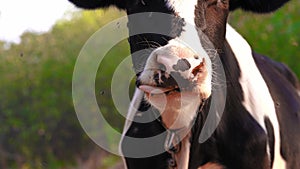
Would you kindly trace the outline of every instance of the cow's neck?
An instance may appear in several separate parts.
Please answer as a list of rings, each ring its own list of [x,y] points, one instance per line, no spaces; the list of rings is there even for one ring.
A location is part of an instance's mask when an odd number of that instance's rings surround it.
[[[264,121],[266,117],[271,120],[275,132],[274,135],[276,141],[274,149],[274,160],[273,169],[276,167],[281,168],[285,168],[285,162],[282,157],[280,153],[280,140],[279,125],[273,100],[269,91],[269,89],[260,72],[257,67],[253,58],[251,48],[244,38],[243,38],[229,25],[227,25],[227,29],[226,38],[231,47],[239,66],[240,70],[239,84],[241,85],[243,95],[242,102],[243,105],[246,109],[248,111],[264,130],[267,133],[266,125]],[[269,144],[267,149],[270,149]]]

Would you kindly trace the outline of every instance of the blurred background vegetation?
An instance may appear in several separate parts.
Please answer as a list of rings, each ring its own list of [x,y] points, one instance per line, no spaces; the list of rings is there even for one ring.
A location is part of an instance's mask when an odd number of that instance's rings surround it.
[[[114,19],[125,14],[115,9],[107,10],[71,12],[68,17],[57,22],[49,32],[45,33],[26,32],[22,35],[20,44],[13,44],[5,42],[0,42],[0,89],[1,93],[0,98],[0,168],[43,169],[78,168],[105,169],[113,166],[120,161],[118,157],[111,155],[97,147],[88,137],[81,128],[74,111],[72,100],[72,75],[75,62],[80,50],[89,37],[102,26]],[[300,69],[298,60],[300,56],[300,9],[300,1],[294,0],[273,14],[260,15],[244,12],[238,10],[231,14],[229,21],[249,42],[255,51],[269,56],[288,65],[300,76]],[[119,115],[111,100],[110,89],[111,78],[115,68],[129,52],[128,45],[125,39],[115,47],[106,58],[101,64],[105,65],[105,70],[96,78],[96,88],[100,90],[96,95],[98,100],[101,100],[102,111],[105,116],[117,130],[121,131],[124,119]]]

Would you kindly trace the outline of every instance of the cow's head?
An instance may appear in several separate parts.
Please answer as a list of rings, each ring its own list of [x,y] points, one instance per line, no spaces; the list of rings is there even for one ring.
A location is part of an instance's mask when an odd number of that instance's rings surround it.
[[[192,33],[197,33],[192,35],[191,31],[186,28],[186,21],[190,24],[194,25],[206,35],[216,48],[221,48],[225,37],[225,25],[229,11],[239,8],[249,11],[263,13],[273,11],[280,7],[289,0],[68,0],[70,1],[80,8],[89,9],[105,8],[110,6],[114,6],[121,10],[125,10],[128,15],[136,13],[147,12],[160,12],[169,14],[175,16],[168,20],[158,21],[158,17],[153,17],[150,15],[132,20],[129,16],[129,24],[128,22],[129,31],[133,31],[138,26],[140,30],[146,22],[146,26],[154,29],[159,25],[163,25],[164,28],[170,31],[169,35],[145,34],[130,37],[129,41],[132,53],[145,48],[163,46],[169,43],[170,40],[180,36],[186,32],[188,32],[187,36],[198,36],[197,31]],[[201,48],[205,48],[203,43]]]
[[[188,112],[195,111],[202,100],[207,98],[211,95],[212,64],[210,58],[223,51],[224,46],[227,18],[230,10],[238,8],[262,13],[272,11],[284,4],[287,0],[69,0],[79,7],[87,9],[93,9],[114,6],[127,12],[128,16],[128,24],[129,32],[133,32],[137,29],[145,29],[149,30],[149,27],[157,32],[158,27],[168,34],[163,34],[145,33],[129,37],[130,47],[137,76],[137,86],[146,93],[146,98],[150,103],[163,112],[162,117],[167,127],[174,128],[182,127],[192,120],[195,114],[181,116],[182,112]],[[163,19],[150,12],[158,12],[168,14],[172,17]],[[144,12],[149,12],[145,15],[141,15],[138,17],[132,17],[129,15]],[[137,56],[133,53],[143,50]],[[179,122],[174,124],[175,119],[180,119]],[[167,101],[165,104],[161,103]],[[170,112],[174,114],[169,115]]]

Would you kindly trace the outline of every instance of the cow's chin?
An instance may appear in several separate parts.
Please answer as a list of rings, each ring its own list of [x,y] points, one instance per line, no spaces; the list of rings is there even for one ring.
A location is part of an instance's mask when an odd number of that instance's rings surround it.
[[[161,114],[162,121],[167,128],[172,129],[177,129],[186,128],[190,127],[192,122],[196,115],[201,102],[203,98],[201,93],[194,90],[186,90],[180,91],[178,87],[172,87],[164,88],[145,85],[141,85],[139,88],[145,92],[145,97],[148,102],[153,106],[158,109]]]

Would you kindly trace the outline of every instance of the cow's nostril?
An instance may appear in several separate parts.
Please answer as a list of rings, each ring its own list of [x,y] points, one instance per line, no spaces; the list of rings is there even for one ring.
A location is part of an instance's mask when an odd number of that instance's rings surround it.
[[[136,81],[136,86],[138,89],[141,84],[141,82],[138,78]]]
[[[159,73],[155,73],[153,78],[156,84],[160,84],[160,78]]]
[[[163,64],[159,63],[158,65],[158,69],[163,72],[167,71],[166,70],[166,66]]]

